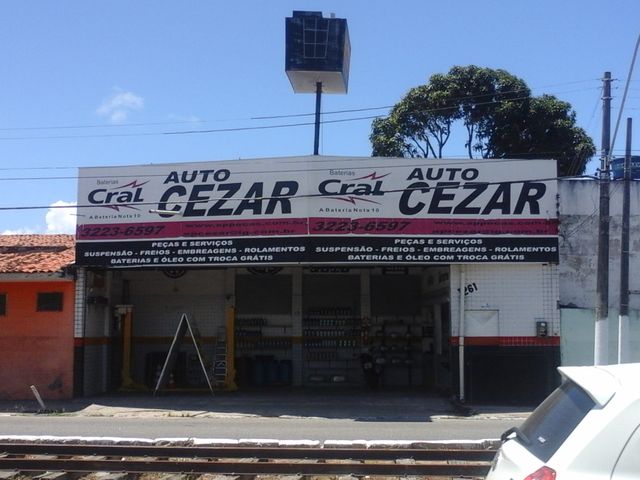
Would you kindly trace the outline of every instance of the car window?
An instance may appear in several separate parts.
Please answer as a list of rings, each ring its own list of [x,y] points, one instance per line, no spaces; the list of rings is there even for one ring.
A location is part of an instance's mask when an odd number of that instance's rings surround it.
[[[594,402],[583,389],[573,382],[567,380],[558,388],[551,393],[532,413],[522,425],[520,429],[523,435],[515,438],[534,455],[544,462],[548,461],[590,410],[595,406]]]

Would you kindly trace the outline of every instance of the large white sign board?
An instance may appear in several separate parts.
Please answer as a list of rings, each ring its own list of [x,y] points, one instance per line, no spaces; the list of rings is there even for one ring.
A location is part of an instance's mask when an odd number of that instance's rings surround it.
[[[415,263],[536,262],[557,261],[556,162],[549,160],[453,160],[331,157],[312,156],[280,159],[245,160],[80,169],[78,193],[77,264],[122,267],[160,266],[355,263]]]

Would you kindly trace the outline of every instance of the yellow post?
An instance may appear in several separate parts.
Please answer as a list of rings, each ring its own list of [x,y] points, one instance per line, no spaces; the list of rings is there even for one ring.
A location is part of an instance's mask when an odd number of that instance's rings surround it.
[[[230,391],[237,391],[237,386],[235,382],[235,326],[235,310],[234,306],[230,305],[226,309],[226,352],[227,370],[225,382],[225,390]]]
[[[122,377],[121,390],[136,390],[147,389],[144,385],[137,384],[131,377],[131,365],[132,343],[132,305],[118,305],[116,308],[117,313],[121,316],[123,341],[122,362],[121,379]]]

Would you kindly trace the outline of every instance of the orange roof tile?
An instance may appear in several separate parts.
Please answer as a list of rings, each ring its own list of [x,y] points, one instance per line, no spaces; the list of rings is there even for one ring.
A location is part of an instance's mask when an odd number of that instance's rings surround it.
[[[57,272],[75,262],[75,242],[74,235],[52,234],[44,234],[42,235],[0,235],[0,273],[42,273]]]

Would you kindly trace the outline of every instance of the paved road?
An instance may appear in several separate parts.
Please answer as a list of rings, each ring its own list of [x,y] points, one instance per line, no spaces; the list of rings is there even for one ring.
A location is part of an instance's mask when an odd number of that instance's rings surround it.
[[[498,438],[501,432],[514,425],[521,423],[522,419],[517,417],[503,418],[451,418],[428,421],[390,421],[386,420],[368,421],[349,419],[289,418],[244,418],[222,417],[218,418],[170,417],[136,418],[68,416],[60,415],[16,416],[0,416],[0,436],[15,435],[149,438],[173,438],[182,437],[238,439],[253,438],[287,440],[412,440],[474,440]]]
[[[115,395],[47,403],[48,408],[58,413],[42,415],[34,403],[0,401],[0,436],[14,435],[147,438],[174,438],[312,440],[410,440],[477,440],[498,438],[503,431],[522,422],[530,412],[526,409],[487,407],[462,410],[455,407],[444,397],[413,391],[386,392],[348,391],[308,391],[287,391],[222,394],[215,397],[196,395],[169,395],[154,397],[148,394]]]

